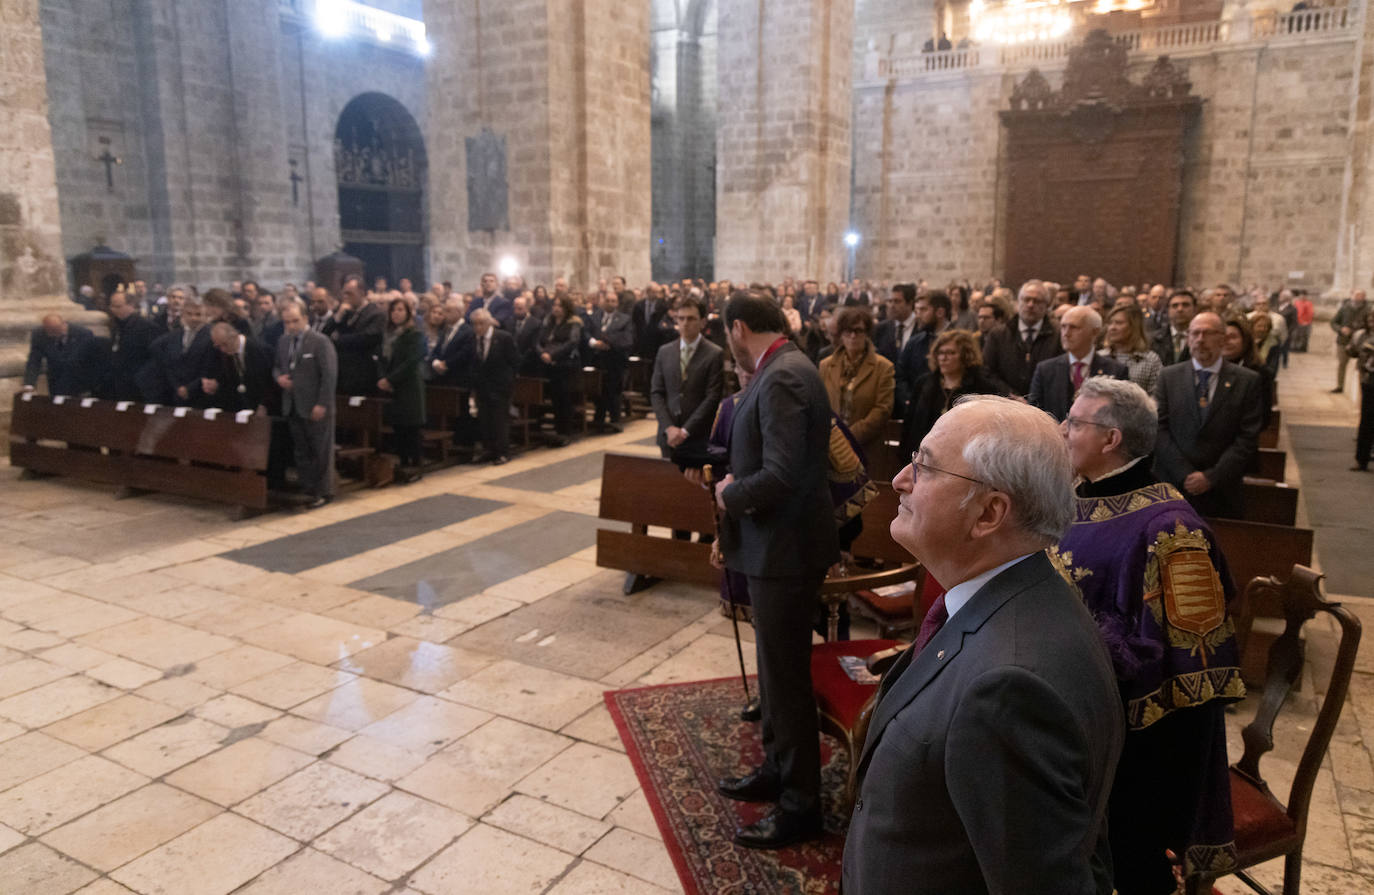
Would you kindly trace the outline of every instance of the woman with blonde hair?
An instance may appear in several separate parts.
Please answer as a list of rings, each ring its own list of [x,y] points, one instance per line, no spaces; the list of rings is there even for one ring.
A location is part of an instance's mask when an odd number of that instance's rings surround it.
[[[1150,347],[1145,333],[1144,312],[1134,302],[1115,307],[1107,316],[1105,331],[1106,346],[1097,353],[1125,365],[1128,369],[1128,378],[1142,388],[1148,394],[1152,394],[1163,365],[1159,357]]]
[[[968,331],[950,329],[940,334],[929,352],[928,361],[931,372],[921,377],[915,385],[910,403],[905,416],[899,457],[906,458],[918,448],[921,441],[943,414],[949,410],[960,397],[971,394],[985,394],[1006,395],[1006,388],[983,369],[981,352],[974,335]]]

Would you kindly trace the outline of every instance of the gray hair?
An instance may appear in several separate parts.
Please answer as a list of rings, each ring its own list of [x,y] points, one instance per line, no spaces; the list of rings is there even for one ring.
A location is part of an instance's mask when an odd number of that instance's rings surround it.
[[[480,308],[473,311],[469,317],[469,323],[482,322],[489,322],[494,320],[490,312],[485,308]]]
[[[1027,404],[991,395],[968,395],[957,400],[955,410],[968,404],[991,410],[988,426],[970,438],[963,447],[962,456],[969,465],[971,477],[1011,497],[1011,520],[1022,531],[1039,539],[1045,547],[1059,542],[1071,523],[1074,515],[1073,470],[1065,441],[1058,426],[1050,415]],[[965,499],[966,503],[976,492],[976,485]]]
[[[1019,302],[1024,299],[1026,293],[1029,288],[1035,287],[1040,289],[1043,297],[1050,298],[1046,293],[1047,291],[1045,284],[1042,280],[1036,279],[1029,279],[1022,284],[1017,294],[1017,301]]]
[[[1094,421],[1104,426],[1117,429],[1122,433],[1121,451],[1126,460],[1133,460],[1151,454],[1155,447],[1158,430],[1156,401],[1137,384],[1128,380],[1117,380],[1097,375],[1084,381],[1077,396],[1103,400],[1106,402],[1096,415]]]

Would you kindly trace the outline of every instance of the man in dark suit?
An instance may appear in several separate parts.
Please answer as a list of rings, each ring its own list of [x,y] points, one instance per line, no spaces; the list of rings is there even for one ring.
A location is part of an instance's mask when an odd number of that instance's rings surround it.
[[[860,895],[946,895],[950,893],[1053,893],[1057,895],[1105,895],[1113,890],[1105,811],[1125,728],[1117,683],[1096,625],[1077,594],[1043,552],[1058,541],[1073,519],[1072,470],[1060,430],[1039,410],[1009,399],[982,397],[960,403],[938,420],[910,465],[893,482],[900,504],[890,532],[947,590],[928,611],[917,638],[885,676],[857,766],[856,797],[843,859],[843,891]]]
[[[374,393],[379,371],[374,357],[380,350],[387,314],[382,305],[365,301],[362,278],[354,275],[346,278],[341,289],[341,303],[333,318],[325,327],[324,333],[335,343],[338,360],[338,391],[346,395],[368,395]]]
[[[893,288],[891,294],[886,303],[887,311],[886,319],[877,324],[873,337],[874,346],[880,354],[896,365],[903,350],[917,329],[917,323],[914,313],[915,295],[916,291],[914,284],[896,284]]]
[[[220,322],[211,326],[211,339],[216,350],[211,356],[201,383],[202,392],[209,397],[213,406],[232,412],[247,410],[264,413],[275,400],[271,354],[261,343],[241,334],[230,323]]]
[[[138,375],[150,358],[152,342],[159,334],[155,325],[149,320],[139,315],[133,300],[128,294],[118,292],[111,296],[109,304],[110,327],[109,358],[109,378],[103,389],[104,396],[116,400],[140,401],[144,398],[138,384]]]
[[[93,391],[96,356],[99,350],[96,336],[84,326],[69,323],[56,313],[44,317],[40,326],[31,332],[30,348],[25,368],[23,383],[24,390],[31,391],[36,387],[38,376],[46,371],[49,395],[83,396]]]
[[[1062,352],[1059,336],[1051,321],[1047,320],[1048,300],[1043,282],[1032,279],[1023,284],[1018,297],[1018,318],[1008,322],[1003,330],[985,334],[983,351],[984,369],[1005,384],[1012,395],[1024,396],[1028,393],[1035,367],[1041,362]]]
[[[734,361],[755,376],[735,409],[730,451],[730,473],[716,485],[717,505],[725,512],[718,532],[726,567],[747,576],[754,617],[762,717],[763,764],[747,776],[720,780],[720,793],[740,801],[776,801],[776,808],[759,821],[736,831],[735,842],[751,848],[778,848],[818,835],[821,829],[820,778],[818,723],[809,670],[812,608],[826,571],[840,556],[828,479],[831,410],[817,367],[784,334],[788,326],[779,306],[767,296],[737,292],[724,309]]]
[[[816,318],[822,309],[829,305],[828,299],[820,292],[819,283],[815,280],[808,279],[803,285],[803,292],[796,298],[795,306],[803,320],[811,320]]]
[[[335,401],[337,381],[337,355],[332,342],[320,333],[310,330],[305,314],[298,300],[285,303],[280,312],[283,334],[277,345],[273,374],[277,384],[282,390],[282,413],[289,427],[299,485],[311,501],[309,505],[312,509],[324,506],[333,498],[333,462],[335,431]]]
[[[447,300],[436,312],[442,315],[443,324],[438,337],[426,359],[426,373],[428,381],[441,386],[467,388],[471,387],[476,348],[475,329],[465,321],[465,310],[462,298],[453,297]]]
[[[1182,289],[1177,291],[1169,298],[1167,308],[1167,323],[1158,328],[1152,340],[1152,349],[1159,357],[1163,365],[1167,366],[1189,360],[1188,329],[1196,310],[1196,299],[1190,290]]]
[[[651,402],[658,425],[658,444],[664,458],[670,458],[674,450],[685,444],[704,446],[723,393],[723,351],[701,335],[705,312],[704,302],[689,296],[681,299],[673,313],[679,328],[679,339],[664,345],[657,351],[651,381]]]
[[[633,323],[629,312],[633,305],[633,294],[627,290],[617,295],[609,291],[602,294],[599,321],[590,334],[588,349],[602,375],[602,389],[597,401],[592,426],[601,431],[620,432],[621,402],[629,354],[634,344]]]
[[[663,287],[656,283],[651,283],[647,288],[643,299],[635,305],[632,314],[632,319],[636,334],[636,349],[638,357],[651,358],[656,357],[659,347],[663,344],[660,333],[660,326],[669,310]]]
[[[162,303],[158,305],[150,318],[154,325],[160,333],[166,333],[180,325],[180,318],[186,299],[185,289],[173,286],[167,293]]]
[[[478,412],[478,423],[484,452],[477,462],[490,462],[498,466],[509,461],[509,433],[511,400],[519,362],[514,339],[509,332],[497,328],[490,312],[480,309],[470,315],[469,320],[475,332],[474,389]]]
[[[213,348],[208,329],[203,326],[204,311],[198,300],[180,302],[175,323],[169,331],[155,339],[150,348],[151,357],[139,374],[139,386],[147,402],[189,406],[200,393],[199,379]]]
[[[538,344],[542,326],[541,318],[532,313],[528,302],[521,296],[514,301],[511,331],[516,343],[520,372],[525,375],[536,375],[538,366]]]
[[[1226,328],[1217,314],[1208,311],[1194,316],[1189,326],[1190,360],[1163,368],[1156,386],[1159,426],[1154,463],[1155,475],[1178,488],[1202,516],[1241,518],[1244,510],[1242,480],[1250,457],[1256,453],[1263,417],[1263,389],[1260,374],[1221,358]]]
[[[1035,368],[1028,395],[1029,403],[1047,412],[1061,423],[1065,419],[1082,383],[1092,376],[1106,376],[1116,379],[1128,379],[1128,368],[1119,362],[1096,353],[1095,345],[1102,326],[1101,316],[1090,306],[1074,306],[1064,312],[1060,324],[1061,345],[1065,353],[1041,362]]]

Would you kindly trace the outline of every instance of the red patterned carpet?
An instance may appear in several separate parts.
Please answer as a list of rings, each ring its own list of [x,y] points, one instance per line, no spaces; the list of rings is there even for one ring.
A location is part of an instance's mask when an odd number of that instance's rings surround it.
[[[822,737],[823,795],[827,831],[821,839],[775,852],[744,849],[733,844],[732,837],[737,821],[753,822],[772,806],[734,802],[717,794],[714,784],[719,777],[746,773],[762,760],[759,726],[737,719],[743,700],[739,678],[722,679],[606,692],[605,697],[687,895],[774,895],[807,895],[838,892],[845,824],[839,805],[848,768],[843,748],[828,737]]]

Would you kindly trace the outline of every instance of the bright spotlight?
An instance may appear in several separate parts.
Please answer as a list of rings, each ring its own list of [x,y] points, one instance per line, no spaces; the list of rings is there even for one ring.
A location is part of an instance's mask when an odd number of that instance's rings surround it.
[[[859,244],[860,240],[859,234],[853,231],[849,231],[844,237],[844,242],[848,247],[853,248]]]
[[[506,255],[501,258],[498,264],[498,270],[503,277],[509,277],[517,275],[519,268],[519,264],[516,258],[510,255]]]
[[[348,35],[349,25],[343,4],[335,0],[317,0],[314,12],[314,18],[317,29],[327,38],[338,38]]]

